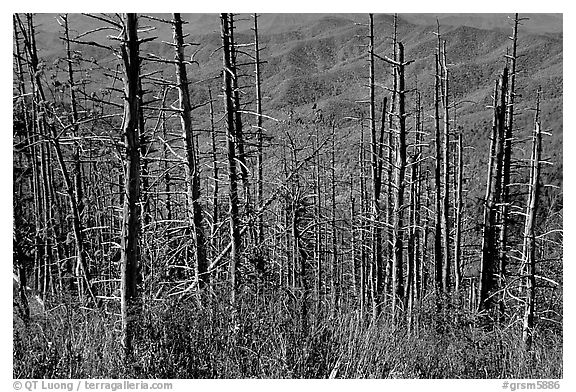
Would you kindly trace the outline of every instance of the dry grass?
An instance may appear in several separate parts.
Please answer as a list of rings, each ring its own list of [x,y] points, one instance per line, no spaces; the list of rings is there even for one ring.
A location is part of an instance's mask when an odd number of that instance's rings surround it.
[[[311,316],[307,335],[301,333],[297,308],[288,295],[270,293],[262,297],[246,296],[241,301],[235,322],[226,302],[213,298],[203,307],[193,300],[182,302],[163,302],[143,307],[134,362],[127,364],[122,361],[119,343],[118,318],[114,315],[62,305],[49,312],[45,318],[36,318],[26,326],[14,316],[14,378],[311,378],[562,378],[562,337],[539,331],[533,352],[527,353],[521,347],[518,331],[513,328],[496,328],[489,330],[478,327],[473,315],[460,311],[449,312],[440,323],[430,306],[424,304],[411,331],[407,330],[405,322],[393,326],[386,314],[375,323],[363,322],[355,311],[344,311],[334,315],[321,312],[319,317]]]

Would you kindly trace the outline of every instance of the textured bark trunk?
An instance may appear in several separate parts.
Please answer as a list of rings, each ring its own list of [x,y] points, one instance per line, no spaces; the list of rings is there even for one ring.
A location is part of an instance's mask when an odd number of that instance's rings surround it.
[[[258,29],[258,18],[257,14],[254,14],[254,37],[255,47],[254,51],[255,63],[255,93],[256,97],[257,133],[257,187],[256,185],[257,199],[256,201],[258,209],[262,208],[263,198],[263,131],[262,104],[261,78],[260,61],[260,51]],[[257,227],[258,244],[261,245],[264,241],[264,227],[263,216],[262,214],[258,216]]]
[[[337,243],[336,214],[336,179],[335,156],[335,127],[332,123],[331,143],[332,141],[331,152],[331,220],[331,250],[332,254],[331,267],[331,273],[330,280],[331,278],[332,312],[336,312],[339,302],[339,290],[338,267],[339,260],[338,256]]]
[[[360,237],[359,241],[360,255],[360,269],[359,273],[360,287],[360,314],[363,320],[364,319],[365,311],[366,289],[366,231],[367,227],[366,220],[362,218],[360,226]],[[361,142],[358,157],[358,161],[360,184],[360,201],[361,215],[364,216],[367,212],[366,189],[366,184],[364,169],[364,163],[365,159],[364,154],[364,127],[361,118]]]
[[[140,225],[139,205],[140,201],[140,140],[138,119],[140,114],[139,100],[140,92],[140,65],[137,14],[130,13],[123,15],[124,33],[121,49],[124,68],[124,91],[125,95],[123,132],[125,147],[125,165],[123,218],[121,236],[121,303],[122,325],[122,343],[126,360],[131,357],[133,348],[134,326],[137,316],[137,274],[139,259],[139,248],[138,244]]]
[[[212,207],[212,220],[211,239],[211,243],[214,255],[218,254],[220,247],[220,242],[216,237],[219,220],[219,184],[219,170],[217,158],[216,130],[214,122],[214,112],[212,94],[211,88],[209,91],[209,95],[210,105],[209,103],[210,119],[211,143],[212,150],[211,150],[213,178]]]
[[[179,94],[180,112],[180,117],[185,144],[186,156],[186,174],[187,180],[188,214],[189,223],[192,230],[196,265],[195,274],[201,288],[210,282],[210,277],[207,271],[206,246],[206,241],[204,231],[202,226],[203,216],[202,207],[200,203],[201,194],[200,189],[200,170],[197,163],[197,154],[192,125],[191,107],[184,51],[184,38],[182,30],[183,23],[179,13],[174,13],[173,17],[175,57],[176,65],[176,76]]]
[[[381,301],[382,281],[383,276],[382,271],[383,258],[382,255],[382,230],[380,226],[380,220],[381,208],[380,204],[382,159],[382,151],[383,125],[378,139],[376,127],[375,96],[374,53],[374,31],[373,14],[369,14],[370,19],[369,48],[368,46],[369,56],[370,111],[371,159],[372,191],[372,226],[371,230],[372,242],[372,256],[370,268],[371,289],[372,297],[372,319],[376,320],[380,312]],[[385,112],[386,100],[383,105],[383,112]],[[381,122],[384,126],[385,117],[384,115]]]
[[[482,256],[479,282],[478,305],[480,310],[487,310],[491,308],[494,301],[491,294],[498,287],[498,267],[497,263],[498,257],[498,243],[496,237],[497,215],[496,217],[497,207],[500,201],[504,147],[504,133],[505,95],[508,74],[506,67],[500,79],[496,84],[494,92],[494,114],[488,172],[488,176],[485,200],[483,230]],[[498,93],[500,89],[500,104],[498,100]]]
[[[502,176],[502,182],[499,217],[500,221],[499,241],[500,245],[498,259],[499,263],[498,267],[499,287],[505,287],[508,253],[508,237],[509,213],[511,201],[510,194],[511,172],[512,146],[514,118],[515,83],[516,69],[518,28],[519,18],[516,12],[514,20],[513,35],[510,37],[513,42],[511,55],[507,57],[510,61],[510,71],[506,93],[502,92],[505,96],[505,106],[501,109],[506,112],[505,129],[504,150]],[[503,295],[499,295],[499,305],[500,317],[504,317],[504,299]]]
[[[456,292],[460,291],[462,265],[461,264],[461,255],[462,217],[462,212],[463,204],[462,200],[463,184],[463,155],[462,132],[459,132],[457,139],[457,178],[456,187],[455,210],[455,223],[454,246],[454,273],[455,271],[454,280],[455,285],[454,287]]]
[[[394,318],[398,310],[397,305],[398,301],[402,301],[404,297],[403,266],[403,251],[405,231],[404,224],[404,195],[405,181],[406,159],[406,117],[405,100],[406,96],[405,77],[404,47],[402,43],[398,43],[398,61],[397,65],[398,79],[398,85],[395,87],[398,98],[398,110],[397,115],[398,121],[398,125],[396,145],[396,157],[394,187],[395,189],[393,215],[393,231],[392,242],[394,247],[392,271],[392,309]]]
[[[443,291],[442,278],[442,262],[443,258],[442,235],[442,216],[441,193],[442,186],[441,173],[442,157],[441,153],[442,149],[442,142],[440,130],[440,83],[439,54],[435,54],[435,82],[434,105],[435,141],[435,166],[434,170],[435,188],[435,218],[434,243],[435,289],[436,287],[437,296],[441,296]]]
[[[234,37],[234,14],[228,13],[228,20],[229,50],[230,59],[229,70],[231,73],[232,92],[234,111],[234,121],[236,157],[240,165],[240,169],[239,173],[242,184],[242,189],[244,193],[244,216],[251,217],[253,210],[249,173],[246,158],[244,133],[241,110],[240,103],[240,89],[238,81],[237,60],[237,56],[236,45]]]
[[[532,338],[534,323],[535,295],[536,287],[535,277],[536,271],[536,237],[535,233],[536,217],[539,201],[540,159],[541,161],[541,135],[539,114],[540,98],[540,91],[538,91],[536,112],[534,122],[533,141],[532,148],[529,192],[526,210],[526,217],[524,231],[523,256],[523,272],[525,279],[525,307],[523,319],[523,324],[522,337],[525,348],[530,351],[532,345]]]
[[[238,203],[238,183],[236,149],[236,132],[235,113],[233,89],[233,81],[231,50],[231,36],[229,20],[229,14],[221,13],[221,36],[223,44],[223,75],[224,103],[226,111],[227,141],[227,155],[229,187],[229,199],[230,231],[231,243],[230,256],[231,260],[229,269],[231,290],[231,304],[235,307],[238,282],[237,271],[239,264],[239,255],[241,244],[241,238],[239,228]]]
[[[448,69],[446,55],[446,41],[443,41],[442,50],[442,66],[443,84],[442,101],[444,113],[443,118],[443,133],[442,158],[443,168],[442,191],[442,236],[443,260],[442,283],[443,291],[447,294],[450,290],[451,281],[450,276],[451,267],[450,252],[450,225],[449,178],[449,158],[450,138],[449,115],[449,88]]]

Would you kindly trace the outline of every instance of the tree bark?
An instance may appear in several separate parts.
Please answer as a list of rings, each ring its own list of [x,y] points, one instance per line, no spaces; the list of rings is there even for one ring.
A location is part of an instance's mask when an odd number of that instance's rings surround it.
[[[478,304],[480,310],[487,310],[491,308],[494,302],[492,292],[498,287],[498,243],[496,237],[496,217],[497,207],[500,201],[504,147],[504,131],[505,95],[508,73],[506,67],[494,89],[494,114],[488,171],[488,175],[484,209],[482,254],[479,283]],[[500,98],[497,94],[500,89]]]
[[[197,164],[197,148],[194,142],[194,136],[192,128],[192,122],[190,97],[184,51],[185,44],[182,29],[183,22],[179,13],[173,13],[174,40],[176,67],[176,76],[179,94],[180,114],[182,129],[185,143],[186,157],[187,192],[188,200],[188,213],[189,223],[191,227],[194,245],[196,266],[196,278],[199,282],[199,287],[204,287],[210,280],[207,270],[206,247],[206,241],[204,231],[202,226],[203,216],[202,207],[200,203],[201,194],[200,189],[200,170]]]
[[[442,182],[441,177],[442,155],[442,142],[440,130],[440,85],[441,76],[439,66],[439,53],[435,54],[435,81],[434,104],[435,144],[435,165],[434,169],[435,187],[435,219],[434,242],[434,248],[435,284],[437,295],[440,297],[443,291],[442,276],[442,262],[443,258],[442,235],[442,211],[441,198]]]
[[[258,29],[258,16],[255,12],[254,17],[254,32],[255,80],[256,109],[257,121],[257,186],[256,190],[257,194],[257,207],[261,209],[263,201],[263,130],[262,101],[260,59],[260,51]],[[258,244],[261,245],[264,241],[264,230],[263,215],[259,215],[257,225]]]
[[[510,194],[511,172],[512,146],[514,115],[515,85],[517,50],[517,43],[519,19],[516,12],[514,22],[513,35],[510,39],[513,41],[512,50],[512,55],[507,58],[510,59],[510,70],[507,87],[507,91],[502,93],[505,99],[502,109],[506,113],[503,162],[502,173],[502,182],[500,199],[499,224],[500,229],[499,234],[498,279],[500,288],[505,286],[508,254],[508,237],[509,213],[511,201]],[[499,305],[500,317],[504,317],[504,299],[502,294],[498,297]]]
[[[226,111],[227,141],[227,155],[229,187],[229,193],[230,235],[231,239],[229,279],[230,279],[231,291],[230,298],[232,306],[235,306],[238,282],[237,277],[237,269],[239,265],[239,255],[241,244],[241,240],[239,228],[238,203],[238,183],[236,149],[236,132],[235,113],[233,89],[233,77],[235,76],[231,70],[232,68],[230,27],[228,14],[222,12],[221,17],[221,36],[223,44],[223,75],[224,103]]]
[[[138,119],[140,112],[139,102],[140,90],[140,67],[138,30],[138,19],[136,14],[129,13],[122,16],[124,27],[123,39],[121,48],[124,71],[124,95],[125,93],[123,132],[125,147],[124,205],[121,238],[121,303],[122,325],[122,344],[126,358],[131,357],[133,348],[134,327],[133,326],[137,316],[137,273],[140,254],[138,245],[140,225],[139,203],[140,199],[140,140]]]
[[[540,177],[541,143],[540,116],[540,89],[537,94],[537,107],[534,121],[534,125],[531,161],[529,192],[526,210],[526,217],[524,231],[523,256],[523,273],[525,281],[525,306],[523,320],[522,336],[524,347],[529,351],[532,347],[532,339],[534,323],[535,296],[536,286],[535,278],[536,270],[536,239],[535,230],[540,188],[539,183]]]
[[[448,69],[446,55],[446,41],[443,41],[442,52],[442,65],[443,85],[442,100],[444,112],[443,119],[443,143],[442,147],[443,151],[443,156],[442,203],[442,232],[443,262],[442,283],[443,291],[447,294],[450,290],[450,273],[451,269],[450,250],[450,228],[449,211],[450,207],[449,198],[449,150],[450,142],[449,119],[449,101],[448,97],[449,93]]]
[[[462,200],[463,186],[463,155],[462,132],[459,132],[457,138],[457,162],[456,166],[457,170],[456,195],[455,204],[455,219],[454,250],[454,269],[455,274],[454,276],[455,290],[458,294],[460,288],[462,267],[461,262],[461,258],[462,250],[461,252],[462,222],[462,212],[463,204]]]
[[[403,266],[403,249],[405,232],[404,223],[404,197],[405,181],[406,159],[406,116],[405,101],[406,97],[405,76],[405,67],[408,63],[404,63],[404,47],[402,43],[398,43],[398,60],[395,64],[397,68],[398,78],[398,84],[395,88],[398,99],[398,107],[397,111],[398,125],[396,140],[396,156],[394,186],[395,190],[394,195],[393,215],[392,224],[393,228],[392,233],[393,252],[392,275],[392,306],[393,318],[395,318],[397,311],[398,301],[402,302],[404,297]]]

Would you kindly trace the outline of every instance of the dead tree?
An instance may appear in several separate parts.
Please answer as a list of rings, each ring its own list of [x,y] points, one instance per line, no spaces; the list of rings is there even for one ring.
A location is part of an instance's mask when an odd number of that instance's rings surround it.
[[[407,252],[406,275],[406,280],[404,300],[404,308],[406,311],[406,317],[408,324],[408,330],[411,331],[414,297],[414,287],[416,263],[417,258],[415,254],[416,246],[415,247],[416,229],[416,211],[417,199],[416,189],[417,167],[416,155],[412,155],[410,158],[409,169],[409,187],[408,191],[409,203],[408,201],[409,208],[407,220],[409,224],[409,227],[407,231]]]
[[[359,273],[360,288],[359,286],[360,310],[360,314],[363,320],[365,312],[366,288],[366,233],[367,227],[366,219],[362,219],[359,230],[360,230],[359,246],[360,250]],[[360,202],[361,216],[364,217],[367,211],[366,190],[366,182],[364,170],[365,152],[364,131],[364,127],[362,119],[360,120],[361,132],[361,138],[358,155],[358,167],[360,182]]]
[[[42,247],[41,242],[41,225],[42,207],[40,189],[39,185],[40,181],[39,175],[38,148],[37,143],[38,137],[33,130],[35,122],[33,118],[34,114],[28,107],[27,91],[24,76],[24,57],[28,58],[26,50],[26,32],[22,22],[17,14],[13,14],[13,21],[14,41],[15,43],[14,54],[17,78],[18,82],[18,89],[21,113],[22,113],[26,138],[29,140],[28,148],[29,156],[29,164],[32,173],[29,187],[33,197],[32,210],[35,225],[34,234],[34,249],[33,272],[34,288],[38,290],[40,286],[39,282]],[[20,30],[21,28],[24,41],[24,51],[20,47]],[[25,275],[18,278],[25,279]]]
[[[314,159],[314,183],[315,205],[316,209],[315,214],[315,223],[316,227],[315,234],[315,253],[316,275],[316,281],[315,285],[316,293],[316,313],[318,313],[321,307],[323,292],[322,287],[323,277],[323,255],[324,251],[323,240],[322,206],[321,177],[321,165],[322,161],[320,152]],[[314,148],[316,149],[320,142],[320,138],[318,126],[315,126],[315,138],[313,144]]]
[[[380,219],[381,211],[380,198],[382,186],[383,152],[383,141],[385,121],[386,105],[386,98],[384,98],[382,113],[382,124],[379,137],[376,127],[375,94],[374,55],[374,31],[373,14],[369,14],[370,19],[369,28],[369,44],[368,48],[369,54],[370,117],[371,155],[372,195],[372,256],[370,268],[370,276],[372,299],[372,314],[373,320],[376,320],[380,311],[380,304],[382,300],[383,270],[382,243],[382,232]]]
[[[386,259],[384,289],[384,300],[386,301],[390,292],[391,282],[392,256],[393,252],[392,233],[392,217],[393,213],[392,209],[393,203],[393,171],[394,165],[393,158],[394,152],[393,131],[395,122],[394,121],[396,109],[396,88],[398,81],[398,77],[397,68],[391,64],[393,80],[393,85],[390,109],[388,113],[388,127],[386,149],[386,207],[385,212],[386,234],[385,238],[386,250]],[[397,43],[398,15],[394,14],[393,24],[392,47],[393,61],[397,61]]]
[[[138,16],[132,12],[121,16],[124,25],[121,49],[121,54],[124,71],[124,111],[123,132],[125,147],[125,174],[124,191],[126,195],[124,199],[121,238],[121,303],[122,325],[122,344],[126,358],[132,355],[133,325],[136,317],[137,287],[137,274],[139,259],[139,250],[138,243],[140,224],[139,204],[140,200],[140,140],[138,119],[140,112],[139,101],[140,93],[140,66],[138,30]]]
[[[252,219],[252,200],[249,173],[246,156],[245,145],[245,139],[242,118],[242,112],[240,100],[240,93],[239,76],[237,66],[237,54],[236,43],[234,37],[234,13],[227,14],[230,51],[230,62],[228,70],[231,74],[232,89],[234,110],[234,124],[237,154],[236,152],[237,159],[240,164],[240,177],[242,182],[242,186],[244,199],[244,214],[248,219]]]
[[[337,239],[336,214],[336,172],[335,153],[336,149],[335,144],[335,139],[336,135],[335,130],[335,124],[331,123],[331,166],[330,170],[331,180],[331,185],[330,189],[331,193],[331,246],[332,257],[331,262],[330,289],[331,291],[332,311],[335,313],[339,304],[340,290],[340,284],[337,273],[339,260],[338,258]]]
[[[139,105],[140,111],[138,117],[138,122],[140,142],[140,150],[141,156],[140,160],[141,168],[141,197],[142,201],[140,209],[142,225],[142,227],[147,227],[151,221],[150,204],[150,184],[149,177],[150,179],[149,159],[148,155],[151,148],[151,143],[147,134],[146,133],[144,111],[143,112],[144,102],[143,98],[145,92],[142,86],[142,78],[139,79]]]
[[[478,310],[490,310],[494,302],[494,293],[497,289],[499,281],[498,276],[499,271],[497,262],[499,254],[497,236],[497,209],[500,202],[504,148],[505,95],[508,79],[508,72],[506,67],[503,73],[497,82],[494,90],[493,111],[493,118],[488,167],[486,191],[484,203],[482,242],[482,250],[478,294]]]
[[[254,28],[253,26],[254,35],[255,81],[256,109],[257,122],[256,126],[257,134],[257,172],[256,201],[258,209],[262,207],[263,197],[263,132],[262,101],[260,59],[260,50],[258,30],[258,16],[255,12],[254,17]],[[263,215],[259,215],[257,224],[258,244],[261,245],[264,241],[264,232]]]
[[[75,202],[75,206],[70,206],[77,210],[79,223],[82,227],[83,196],[82,175],[82,167],[80,159],[80,155],[81,149],[79,140],[80,136],[78,122],[79,119],[78,114],[76,92],[77,87],[75,83],[72,52],[70,46],[68,15],[64,14],[59,17],[62,19],[64,30],[64,39],[66,50],[66,57],[68,76],[68,82],[70,90],[70,107],[72,127],[71,129],[74,140],[72,180]],[[75,272],[80,292],[83,285],[84,274],[79,272],[87,268],[86,266],[85,257],[78,254]],[[77,235],[82,242],[84,242],[82,231],[81,229]],[[84,252],[82,244],[82,253]]]
[[[36,151],[38,156],[37,163],[34,167],[36,180],[35,184],[37,208],[37,223],[36,234],[37,254],[35,268],[37,272],[36,286],[44,300],[50,283],[52,259],[51,240],[50,229],[53,225],[52,212],[52,196],[49,191],[48,172],[49,151],[46,147],[46,114],[46,107],[40,104],[45,101],[44,93],[40,82],[39,61],[36,48],[35,31],[32,14],[26,14],[25,24],[17,13],[16,18],[22,36],[27,67],[30,79],[32,100],[32,107],[30,120],[33,139],[38,145]]]
[[[532,338],[534,323],[535,296],[536,288],[535,276],[536,274],[536,239],[535,230],[540,188],[539,181],[540,179],[541,153],[540,104],[540,89],[537,94],[537,100],[536,111],[534,119],[534,128],[532,138],[532,148],[528,198],[527,202],[525,223],[524,227],[523,258],[523,265],[522,272],[525,280],[524,293],[525,300],[523,322],[522,337],[525,348],[530,351],[532,344]]]
[[[443,258],[442,235],[442,214],[441,195],[442,184],[441,177],[442,157],[441,153],[442,149],[442,142],[440,130],[440,93],[441,77],[439,65],[439,53],[435,53],[435,71],[434,108],[435,149],[435,164],[434,168],[435,190],[435,219],[434,242],[434,248],[435,284],[437,295],[443,292],[442,277],[442,262]]]
[[[202,226],[203,216],[202,207],[200,201],[201,196],[200,189],[200,170],[197,163],[197,154],[192,126],[192,119],[191,115],[192,109],[190,101],[189,85],[184,52],[185,45],[182,29],[183,22],[179,13],[174,13],[173,29],[175,54],[176,72],[176,78],[179,92],[180,114],[183,134],[185,142],[186,158],[186,168],[188,204],[188,211],[189,223],[191,227],[195,253],[196,265],[196,278],[202,287],[210,280],[207,271],[206,246],[206,241],[204,231]]]
[[[515,90],[515,85],[517,69],[517,51],[518,29],[519,23],[521,20],[516,12],[514,20],[513,35],[509,37],[512,41],[512,53],[506,56],[510,71],[508,76],[507,91],[501,93],[505,95],[505,106],[501,109],[505,111],[505,131],[502,170],[502,184],[499,198],[500,202],[499,211],[499,244],[498,267],[499,287],[505,287],[508,252],[509,220],[509,214],[511,202],[510,192],[511,180],[512,152],[512,144],[514,132],[514,103],[516,95]],[[503,295],[499,295],[499,304],[501,315],[504,313],[504,303]]]
[[[431,206],[431,197],[429,176],[429,172],[427,170],[425,178],[423,181],[426,185],[426,189],[423,193],[425,196],[425,201],[424,212],[422,218],[422,235],[421,242],[419,279],[420,283],[419,298],[422,298],[426,296],[428,288],[428,278],[429,272],[426,264],[429,259],[428,245],[430,229],[430,211],[432,211]]]
[[[164,182],[165,180],[164,190],[166,197],[165,206],[166,204],[166,219],[170,222],[173,218],[173,210],[172,187],[172,177],[170,173],[169,163],[168,158],[168,147],[166,143],[163,143],[162,148],[162,158],[164,161],[163,169],[164,173]],[[162,130],[162,136],[164,140],[167,140],[168,132],[167,134],[166,117],[166,112],[161,110],[160,114],[160,118]],[[161,102],[162,108],[165,104],[166,98],[168,91],[166,87],[163,92]]]
[[[405,232],[404,221],[404,200],[406,161],[406,119],[407,115],[406,108],[406,100],[405,67],[414,61],[404,61],[404,46],[399,41],[398,46],[398,62],[386,57],[382,59],[396,67],[398,78],[398,82],[394,89],[395,89],[397,97],[397,111],[395,115],[398,121],[398,126],[396,130],[396,152],[394,172],[394,187],[392,226],[393,259],[392,266],[392,306],[393,318],[396,314],[398,301],[402,302],[404,297],[403,266],[403,252]]]
[[[350,210],[349,208],[350,218],[349,222],[350,228],[350,257],[351,261],[350,266],[350,271],[349,275],[351,276],[354,296],[358,299],[359,291],[358,270],[359,270],[357,253],[356,216],[357,212],[356,208],[356,198],[354,194],[354,173],[351,171],[349,178],[350,185],[349,190],[349,202]]]
[[[457,171],[456,178],[455,203],[454,210],[454,228],[455,232],[454,237],[454,285],[455,293],[459,292],[462,275],[462,259],[461,261],[462,251],[461,245],[462,239],[462,216],[463,202],[462,198],[463,194],[463,171],[464,167],[463,162],[463,155],[462,132],[460,131],[457,137],[457,158],[456,167]]]
[[[450,289],[450,273],[451,269],[450,250],[450,228],[449,211],[450,207],[449,196],[449,151],[450,141],[449,118],[449,89],[448,66],[446,56],[446,41],[443,41],[441,54],[443,83],[442,101],[444,111],[443,118],[443,132],[442,159],[443,163],[442,194],[442,239],[443,257],[442,282],[443,292],[448,293]]]
[[[54,113],[50,112],[49,105],[37,105],[36,120],[39,133],[44,135],[53,146],[65,186],[71,212],[73,232],[76,247],[77,271],[79,279],[85,282],[92,300],[98,306],[95,292],[87,266],[81,211],[78,202],[78,195],[75,191],[74,183],[69,173],[61,147],[54,119]],[[38,64],[38,59],[35,42],[35,33],[31,14],[27,16],[28,28],[27,33],[22,29],[28,57],[35,102],[48,102],[42,86]],[[42,154],[42,178],[45,204],[54,199],[52,190],[53,182],[49,172],[49,162],[44,159]],[[43,289],[43,294],[46,295],[51,268],[45,265],[44,271],[45,275]],[[44,209],[46,213],[45,220],[46,225],[53,225],[50,212],[53,208],[49,205],[45,205]],[[46,235],[45,259],[50,252]],[[72,126],[76,126],[76,120],[73,119]],[[76,160],[74,164],[80,164]]]
[[[216,130],[214,122],[214,113],[212,93],[211,89],[208,90],[209,96],[210,127],[211,143],[212,150],[211,151],[212,162],[213,180],[212,203],[212,225],[211,236],[212,248],[216,251],[218,251],[218,247],[216,243],[216,233],[219,221],[219,204],[218,200],[219,196],[219,170],[217,156],[216,134]]]
[[[229,276],[231,288],[231,304],[234,306],[236,302],[237,280],[237,270],[239,265],[240,257],[241,238],[239,229],[238,198],[238,182],[236,148],[236,128],[235,115],[233,79],[235,76],[232,71],[231,43],[231,28],[228,14],[223,13],[220,15],[221,21],[221,35],[223,46],[223,76],[224,104],[226,112],[227,142],[227,155],[228,169],[229,189],[230,237],[231,239]]]
[[[406,291],[404,302],[409,329],[411,330],[413,318],[413,310],[415,301],[419,298],[420,288],[419,282],[421,265],[419,264],[420,260],[420,201],[421,197],[420,192],[421,183],[420,178],[420,164],[421,146],[420,142],[421,134],[421,112],[420,93],[417,92],[416,104],[415,108],[414,139],[412,147],[412,153],[410,158],[409,195],[408,219],[409,223],[407,251],[408,257],[406,276]]]
[[[300,175],[294,175],[284,182],[288,190],[286,197],[287,210],[286,212],[289,224],[286,234],[290,233],[291,239],[290,243],[291,247],[290,255],[292,259],[292,283],[295,290],[298,294],[298,299],[300,311],[299,318],[300,337],[305,338],[308,330],[308,301],[309,291],[307,273],[308,254],[306,236],[307,202],[306,185]],[[289,140],[289,144],[291,160],[290,165],[292,171],[298,165],[299,159],[298,152],[300,149],[296,144],[294,139],[287,133]],[[288,178],[288,170],[285,171],[286,178]]]
[[[82,213],[83,209],[82,167],[80,161],[80,145],[79,140],[80,138],[78,122],[78,114],[76,92],[76,85],[74,75],[73,61],[70,45],[68,18],[67,14],[63,14],[61,18],[64,24],[64,39],[66,47],[66,57],[68,76],[68,80],[70,91],[70,103],[72,126],[72,133],[74,137],[73,167],[74,191],[76,202],[80,213]]]

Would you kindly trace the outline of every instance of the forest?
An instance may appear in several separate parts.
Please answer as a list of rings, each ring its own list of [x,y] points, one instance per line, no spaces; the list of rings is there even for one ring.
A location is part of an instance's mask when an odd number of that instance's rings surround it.
[[[447,18],[422,19],[413,14],[40,14],[13,13],[13,377],[18,379],[151,378],[391,378],[468,379],[519,378],[558,379],[563,377],[563,331],[562,20],[542,14],[490,14],[490,24],[475,26]]]

